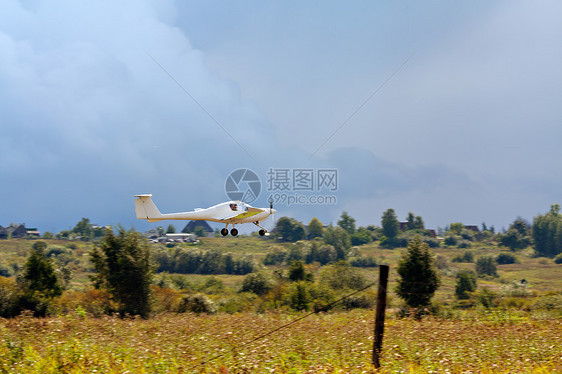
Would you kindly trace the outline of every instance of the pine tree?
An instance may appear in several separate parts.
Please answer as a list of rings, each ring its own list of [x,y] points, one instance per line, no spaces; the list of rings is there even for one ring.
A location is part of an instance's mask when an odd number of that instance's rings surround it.
[[[436,268],[428,245],[422,242],[418,235],[413,241],[408,244],[407,252],[402,256],[397,270],[400,277],[398,281],[397,294],[405,301],[407,305],[413,308],[425,307],[429,304],[432,297],[440,284],[439,276]]]
[[[390,239],[394,238],[398,235],[399,231],[399,222],[395,213],[393,209],[388,209],[383,213],[382,220],[382,224],[383,232],[384,236]]]
[[[475,274],[471,271],[460,271],[457,275],[457,280],[456,284],[455,293],[458,299],[467,299],[470,297],[470,293],[475,291],[477,286],[477,279]]]
[[[63,289],[59,282],[51,260],[47,258],[45,251],[47,247],[46,243],[42,241],[37,241],[32,247],[32,251],[24,267],[23,275],[20,279],[22,294],[19,301],[19,308],[26,309],[34,311],[34,316],[46,316],[48,305],[52,299],[62,294]]]
[[[355,226],[355,219],[348,215],[348,213],[344,211],[341,216],[341,219],[337,222],[338,226],[345,230],[348,234],[352,235],[355,231],[356,227]]]
[[[147,240],[139,233],[134,231],[127,231],[121,226],[117,236],[112,230],[108,230],[104,239],[100,245],[94,248],[90,255],[97,274],[92,278],[96,288],[106,288],[112,296],[120,305],[119,312],[123,314],[139,315],[145,318],[149,315],[151,308],[150,302],[151,294],[150,286],[152,282],[153,268],[149,244]]]

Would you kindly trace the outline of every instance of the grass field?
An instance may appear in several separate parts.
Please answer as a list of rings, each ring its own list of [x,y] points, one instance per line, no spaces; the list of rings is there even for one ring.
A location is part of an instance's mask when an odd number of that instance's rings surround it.
[[[9,320],[0,320],[0,373],[285,373],[372,373],[371,356],[374,312],[364,311],[313,315],[250,345],[245,343],[294,319],[297,315],[272,313],[261,315],[251,313],[232,315],[223,314],[206,316],[164,314],[149,320],[121,319],[113,317],[83,318],[76,315],[39,319],[23,316]],[[469,313],[458,319],[426,319],[422,321],[388,318],[383,342],[382,373],[549,373],[562,372],[562,353],[559,346],[562,336],[562,320],[524,316],[503,312]]]
[[[249,313],[204,315],[163,313],[147,320],[118,318],[109,316],[98,318],[87,316],[79,308],[68,314],[38,320],[27,315],[7,320],[0,319],[0,373],[312,373],[372,373],[371,358],[374,311],[365,309],[313,315],[265,338],[250,344],[246,343],[299,317],[298,313],[277,310],[264,313]],[[531,249],[515,253],[519,263],[498,266],[498,277],[478,278],[478,286],[502,293],[502,289],[514,281],[527,280],[529,294],[514,301],[505,295],[503,305],[487,310],[482,307],[464,309],[455,307],[454,287],[458,270],[474,270],[475,263],[454,263],[451,259],[467,250],[447,247],[433,249],[436,256],[442,256],[441,285],[434,298],[444,308],[446,318],[429,317],[420,321],[396,318],[395,310],[401,303],[394,291],[397,279],[396,266],[404,249],[383,249],[374,243],[354,249],[364,256],[373,256],[378,263],[390,265],[389,304],[383,349],[381,373],[549,373],[562,372],[562,320],[559,307],[559,295],[562,289],[562,267],[549,259],[534,257]],[[261,261],[275,241],[253,237],[204,238],[193,250],[216,249],[238,255],[251,255]],[[49,248],[60,247],[71,249],[70,265],[73,277],[69,288],[80,291],[90,286],[88,276],[92,270],[88,253],[93,243],[47,240]],[[1,262],[23,266],[34,240],[1,240],[0,245]],[[223,282],[225,295],[236,295],[244,276],[238,275],[210,275],[190,274],[185,276],[190,283],[203,285],[211,276]],[[496,256],[506,250],[491,244],[478,244],[471,250],[475,259],[484,255]],[[533,308],[535,301],[549,294],[557,296],[557,307],[549,309]],[[378,268],[359,269],[368,281],[377,281]],[[307,271],[319,274],[320,265],[307,265]],[[267,266],[265,271],[272,272],[287,266]],[[222,295],[209,295],[218,299]],[[282,244],[288,248],[294,244]]]

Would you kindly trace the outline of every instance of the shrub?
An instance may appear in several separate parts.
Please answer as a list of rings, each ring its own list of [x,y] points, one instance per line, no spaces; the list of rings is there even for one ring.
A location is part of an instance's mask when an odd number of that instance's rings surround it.
[[[12,275],[12,271],[9,266],[2,262],[0,262],[0,276],[6,277],[10,277]]]
[[[73,252],[68,248],[57,246],[50,246],[52,247],[48,247],[48,249],[46,252],[46,256],[50,258],[50,257],[57,256],[63,254],[70,254]]]
[[[466,251],[462,254],[464,255],[460,255],[453,257],[452,262],[466,263],[470,263],[474,262],[474,258],[473,253],[469,251]]]
[[[554,262],[557,264],[562,264],[562,253],[558,255],[554,258]]]
[[[470,241],[474,241],[474,239],[475,235],[473,231],[465,229],[463,229],[460,234],[462,238],[462,239]]]
[[[374,257],[370,256],[362,256],[360,257],[356,257],[350,258],[349,262],[352,267],[362,267],[360,268],[367,267],[374,267],[378,266],[378,265]]]
[[[276,265],[284,263],[287,258],[288,255],[287,250],[286,251],[283,247],[276,245],[269,247],[269,251],[266,255],[263,261],[264,265]]]
[[[551,295],[546,295],[539,298],[533,303],[532,308],[534,309],[551,310],[555,310],[562,311],[562,294],[549,294]]]
[[[440,270],[445,270],[449,268],[447,257],[442,255],[437,255],[435,259],[435,266]]]
[[[344,309],[349,310],[359,308],[368,309],[373,308],[376,302],[376,293],[372,292],[363,292],[346,298],[342,301],[342,305]]]
[[[182,313],[187,312],[192,312],[198,314],[204,313],[208,314],[212,314],[217,312],[218,308],[214,302],[208,297],[199,293],[194,295],[186,295],[182,300],[178,308],[178,312]]]
[[[317,257],[315,260],[316,261],[323,265],[333,262],[337,260],[337,253],[335,249],[332,245],[325,244],[319,247]]]
[[[369,231],[365,229],[360,229],[360,230],[352,234],[351,239],[351,244],[355,246],[357,246],[370,243],[373,240],[371,235]]]
[[[511,253],[501,253],[497,256],[496,261],[497,263],[501,265],[506,264],[510,264],[519,263],[519,262],[515,256]]]
[[[248,312],[254,310],[254,304],[258,297],[255,293],[240,293],[239,294],[224,298],[219,301],[219,311],[224,312],[231,314],[243,312]]]
[[[16,283],[12,279],[0,277],[0,317],[6,318],[13,317],[19,313],[17,306],[17,290]]]
[[[447,235],[444,240],[444,244],[445,244],[449,246],[453,246],[457,245],[458,241],[459,241],[459,237],[455,235]]]
[[[273,287],[273,282],[262,272],[260,272],[247,274],[242,283],[242,287],[240,292],[250,292],[254,293],[258,295],[263,295],[269,292]]]
[[[360,289],[364,287],[366,283],[365,277],[360,273],[358,269],[352,268],[348,262],[340,261],[333,265],[328,265],[321,269],[320,276],[320,284],[327,286],[333,289]]]
[[[497,302],[497,295],[492,291],[491,291],[487,288],[482,288],[476,295],[477,299],[484,307],[488,309],[496,306]]]
[[[472,243],[470,241],[466,240],[462,240],[457,243],[458,248],[470,248],[472,247]]]
[[[424,237],[423,240],[424,243],[428,244],[430,248],[436,248],[440,247],[440,241],[437,239],[428,237]]]
[[[496,261],[490,256],[485,256],[478,258],[478,259],[476,263],[476,271],[479,276],[487,275],[491,276],[496,277],[498,276],[497,271]]]

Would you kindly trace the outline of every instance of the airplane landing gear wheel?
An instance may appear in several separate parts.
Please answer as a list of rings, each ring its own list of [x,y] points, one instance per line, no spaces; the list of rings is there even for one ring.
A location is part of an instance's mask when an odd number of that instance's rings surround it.
[[[258,231],[258,232],[260,236],[264,236],[266,232],[266,231],[262,229]]]
[[[226,228],[222,228],[220,232],[222,236],[224,236],[228,235],[228,230]]]
[[[232,236],[237,236],[238,234],[238,230],[234,228],[230,230],[230,232]]]

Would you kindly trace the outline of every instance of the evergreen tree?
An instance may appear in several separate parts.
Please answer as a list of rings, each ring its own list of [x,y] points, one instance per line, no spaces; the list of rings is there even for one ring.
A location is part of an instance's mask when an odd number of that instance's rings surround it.
[[[432,297],[440,284],[439,276],[436,268],[428,245],[422,242],[421,238],[418,236],[408,244],[407,251],[402,257],[400,261],[397,269],[399,276],[397,291],[398,295],[405,301],[407,305],[413,308],[425,307],[429,304]]]
[[[138,315],[147,318],[151,310],[151,291],[150,286],[152,282],[153,268],[149,243],[140,233],[133,231],[127,231],[121,226],[116,236],[112,230],[108,229],[105,237],[101,244],[93,249],[91,253],[91,259],[97,273],[92,279],[96,288],[106,288],[112,296],[120,305],[119,312],[123,314]]]
[[[383,213],[382,220],[382,224],[383,234],[386,238],[391,239],[395,238],[399,232],[399,222],[395,213],[393,209],[388,209]]]
[[[288,277],[291,282],[300,281],[313,281],[313,273],[307,273],[305,269],[302,261],[292,261],[289,267],[288,272]]]
[[[63,289],[59,282],[51,261],[46,255],[45,251],[47,247],[46,243],[41,240],[33,244],[31,253],[27,260],[22,277],[20,278],[22,293],[19,303],[20,308],[34,311],[35,316],[46,316],[47,308],[52,299],[62,294]]]
[[[457,275],[457,280],[456,284],[455,293],[458,299],[469,299],[470,293],[475,291],[477,288],[477,279],[475,274],[471,271],[460,271]]]
[[[171,234],[176,233],[176,229],[174,225],[173,224],[169,224],[166,231],[167,234]]]
[[[293,284],[292,289],[290,292],[290,305],[292,309],[299,310],[309,310],[309,304],[312,300],[311,299],[310,293],[308,289],[308,285],[304,282],[298,282]]]
[[[322,237],[324,228],[322,223],[317,219],[319,218],[313,217],[309,223],[308,228],[308,239],[312,239],[316,237]]]
[[[413,213],[411,212],[409,212],[406,220],[407,222],[407,230],[413,230],[415,227],[415,217]]]
[[[348,234],[352,235],[355,231],[355,219],[348,215],[348,213],[344,211],[341,216],[340,220],[337,222],[338,226],[345,230]]]
[[[88,218],[82,218],[82,220],[78,222],[75,226],[71,231],[71,233],[74,233],[80,236],[82,240],[86,240],[86,241],[92,238],[93,234],[90,221]]]
[[[505,234],[500,234],[499,237],[501,245],[508,247],[512,250],[525,249],[531,242],[531,238],[529,234],[530,230],[529,224],[521,218],[517,218],[510,226]]]
[[[549,213],[535,217],[532,228],[532,235],[534,240],[536,253],[542,256],[553,257],[562,252],[562,215],[559,213],[561,205],[553,204]]]

